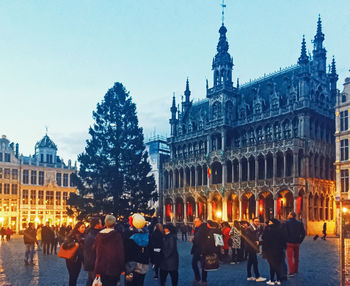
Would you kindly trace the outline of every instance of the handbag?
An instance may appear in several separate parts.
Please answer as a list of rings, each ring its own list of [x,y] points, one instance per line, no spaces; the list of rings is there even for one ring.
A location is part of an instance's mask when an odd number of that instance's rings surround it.
[[[214,271],[218,269],[219,267],[219,258],[217,254],[215,253],[207,255],[204,256],[203,267],[205,271]]]
[[[64,249],[63,244],[60,248],[57,254],[57,256],[65,259],[70,259],[74,256],[77,251],[79,247],[79,245],[78,243],[74,243],[76,244],[72,247],[68,249]]]
[[[102,284],[100,275],[96,275],[96,276],[92,284],[92,286],[101,286],[104,284]]]

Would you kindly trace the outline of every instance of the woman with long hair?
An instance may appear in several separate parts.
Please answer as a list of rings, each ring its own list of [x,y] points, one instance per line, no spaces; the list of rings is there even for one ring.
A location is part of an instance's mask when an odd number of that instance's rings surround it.
[[[78,242],[79,246],[72,258],[66,260],[66,265],[69,275],[69,286],[76,286],[78,277],[82,266],[83,258],[83,248],[85,232],[85,224],[81,221],[79,221],[67,236],[66,240],[64,242],[61,247],[65,248],[69,248],[73,246]]]

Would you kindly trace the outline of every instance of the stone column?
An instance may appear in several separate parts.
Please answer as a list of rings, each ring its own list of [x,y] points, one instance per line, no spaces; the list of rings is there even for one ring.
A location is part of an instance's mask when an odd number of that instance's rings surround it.
[[[172,172],[173,176],[173,182],[172,186],[173,192],[175,188],[176,176],[175,171],[173,168],[173,174]]]
[[[277,169],[277,155],[275,152],[273,155],[273,185],[276,185]]]
[[[247,164],[247,181],[250,181],[250,161],[248,157]]]
[[[287,152],[283,153],[283,162],[284,166],[283,168],[284,174],[284,178],[287,177],[287,167],[286,169],[287,165],[287,157],[286,153]]]
[[[184,201],[183,208],[183,212],[184,212],[183,216],[184,218],[183,220],[186,225],[187,221],[187,203],[186,199],[182,200]]]
[[[221,150],[225,150],[226,144],[226,134],[224,130],[222,130],[221,133]]]
[[[195,168],[195,187],[199,186],[198,185],[198,170],[196,166]]]
[[[190,167],[189,172],[190,177],[189,175],[190,178],[189,185],[192,186],[193,178],[192,174],[192,170]]]
[[[172,200],[173,204],[172,205],[172,216],[173,214],[172,222],[175,223],[176,219],[176,207],[175,200]]]
[[[225,186],[227,179],[227,167],[226,162],[223,162],[222,167],[222,186]]]
[[[293,203],[294,201],[293,207],[295,208],[293,208],[295,213],[297,214],[297,201],[298,197],[294,197],[293,195]]]
[[[304,159],[303,161],[304,165],[303,163],[304,167],[304,174],[306,178],[309,178],[310,176],[310,167],[309,169],[310,160],[309,155],[304,154]]]
[[[209,134],[207,137],[207,153],[209,154],[212,150],[212,144],[211,137]]]
[[[242,218],[242,198],[239,198],[239,219],[241,222]]]
[[[277,198],[274,198],[274,217],[277,217]]]
[[[242,181],[242,163],[240,159],[238,164],[239,172],[239,183],[243,182]]]
[[[255,215],[257,217],[259,217],[259,198],[256,198],[256,202]]]
[[[257,182],[259,176],[258,172],[259,174],[259,164],[258,159],[259,158],[255,157],[255,181]]]
[[[232,183],[236,182],[235,181],[234,173],[235,175],[234,169],[234,165],[232,160],[231,162],[231,166],[232,166],[231,170],[232,174]]]
[[[227,198],[223,197],[222,202],[222,219],[223,221],[227,221],[228,220],[227,213]]]
[[[198,200],[195,200],[195,217],[198,217],[199,213],[198,215]]]
[[[267,158],[268,157],[264,156],[264,177],[265,181],[267,178]]]
[[[163,203],[163,224],[167,223],[166,222],[166,206],[164,201]]]
[[[208,211],[207,216],[209,220],[212,220],[212,201],[208,201],[210,200],[206,201],[208,202],[207,207]]]
[[[293,164],[292,177],[294,178],[298,177],[298,155],[297,153],[293,153]]]

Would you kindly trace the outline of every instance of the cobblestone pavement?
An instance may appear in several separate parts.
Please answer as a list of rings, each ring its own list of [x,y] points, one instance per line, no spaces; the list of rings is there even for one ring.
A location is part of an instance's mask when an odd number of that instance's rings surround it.
[[[40,250],[35,255],[35,266],[25,266],[23,261],[24,251],[23,239],[19,238],[15,238],[9,242],[1,242],[0,247],[0,286],[43,286],[68,285],[68,276],[64,260],[54,255],[44,256]],[[300,258],[299,275],[283,284],[287,286],[297,286],[301,285],[306,286],[312,285],[323,286],[327,285],[332,286],[339,285],[338,240],[332,237],[326,241],[320,240],[314,241],[308,237],[302,245],[300,251]],[[219,270],[208,274],[208,286],[214,286],[244,285],[267,284],[246,281],[246,263],[244,262],[237,265],[222,265]],[[179,286],[183,286],[192,285],[193,276],[190,252],[191,243],[179,241],[180,264],[179,275]],[[259,257],[259,269],[262,276],[267,277],[269,272],[267,262]],[[153,273],[149,272],[146,276],[145,286],[159,285],[159,282],[153,279]],[[78,285],[80,286],[85,285],[86,273],[82,271],[79,278]],[[166,284],[170,286],[170,280]]]

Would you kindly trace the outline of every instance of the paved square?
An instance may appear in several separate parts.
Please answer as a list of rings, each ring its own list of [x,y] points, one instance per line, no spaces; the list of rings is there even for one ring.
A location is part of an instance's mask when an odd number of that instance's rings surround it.
[[[64,260],[54,255],[48,256],[44,256],[41,251],[37,252],[35,256],[35,266],[24,266],[24,246],[22,238],[15,238],[9,242],[1,242],[0,249],[0,286],[43,286],[68,285],[68,276]],[[291,279],[283,284],[289,286],[307,286],[311,285],[324,286],[332,286],[339,285],[338,240],[333,237],[326,241],[321,240],[313,241],[311,237],[307,237],[300,250],[300,267],[298,276]],[[250,282],[246,281],[246,263],[244,262],[237,265],[222,265],[218,271],[210,272],[208,276],[208,285],[220,286],[239,285],[253,285],[258,284],[255,282]],[[193,275],[191,265],[190,242],[183,242],[179,240],[178,244],[180,256],[179,286],[183,286],[192,285]],[[268,277],[268,266],[267,262],[259,257],[259,270],[264,277]],[[153,279],[153,273],[149,272],[146,276],[146,281],[145,286],[159,285],[159,282]],[[79,278],[78,285],[85,286],[86,272],[82,271]],[[166,284],[170,286],[170,279]],[[265,283],[257,283],[262,285],[266,285]]]

